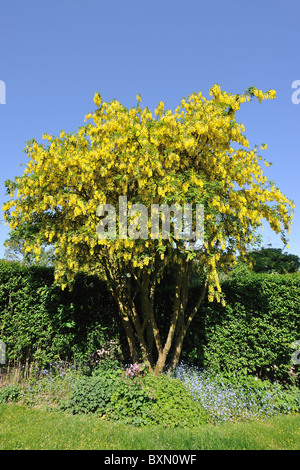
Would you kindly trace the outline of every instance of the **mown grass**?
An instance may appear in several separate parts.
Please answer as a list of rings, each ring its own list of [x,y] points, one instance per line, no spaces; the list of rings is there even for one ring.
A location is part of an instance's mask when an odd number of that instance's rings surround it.
[[[138,428],[114,422],[108,422],[94,416],[70,415],[60,412],[49,412],[42,409],[31,408],[14,404],[1,404],[0,409],[0,450],[7,450],[300,450],[300,415],[280,416],[271,418],[266,421],[254,421],[242,423],[227,423],[219,425],[204,425],[194,429],[180,428],[144,427]]]

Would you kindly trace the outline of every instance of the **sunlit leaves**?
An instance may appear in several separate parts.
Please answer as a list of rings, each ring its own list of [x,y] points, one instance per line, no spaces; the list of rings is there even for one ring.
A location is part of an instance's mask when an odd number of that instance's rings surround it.
[[[167,109],[161,100],[153,111],[142,105],[141,95],[137,95],[137,105],[129,110],[116,100],[104,102],[98,92],[94,95],[95,110],[86,115],[86,123],[75,133],[66,134],[63,130],[58,137],[43,134],[44,143],[40,144],[33,140],[27,143],[26,151],[29,160],[23,176],[7,183],[8,194],[14,199],[4,205],[5,216],[13,231],[19,226],[27,227],[35,226],[35,232],[25,231],[25,249],[39,254],[39,247],[46,243],[55,244],[56,265],[56,280],[68,284],[79,269],[95,269],[104,264],[108,266],[113,258],[126,271],[143,270],[160,272],[165,265],[191,255],[183,241],[174,240],[174,236],[167,240],[161,238],[144,240],[116,239],[99,240],[96,235],[96,228],[99,221],[95,213],[99,204],[113,204],[118,215],[118,196],[127,196],[128,204],[144,204],[149,212],[151,204],[204,204],[205,222],[205,237],[203,246],[192,255],[196,265],[205,269],[210,283],[209,298],[219,297],[219,283],[216,268],[226,269],[233,263],[237,254],[243,254],[255,239],[256,232],[265,218],[275,232],[280,233],[284,242],[291,225],[293,204],[274,184],[268,181],[262,170],[260,152],[266,149],[265,143],[251,149],[242,124],[236,121],[236,113],[243,104],[256,97],[259,102],[276,97],[273,89],[265,93],[252,86],[242,94],[233,94],[222,91],[219,85],[213,85],[207,100],[200,91],[182,99],[174,111]]]

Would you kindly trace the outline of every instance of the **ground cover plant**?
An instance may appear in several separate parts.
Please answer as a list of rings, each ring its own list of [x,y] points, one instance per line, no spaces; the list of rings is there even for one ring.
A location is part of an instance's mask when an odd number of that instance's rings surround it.
[[[125,367],[113,360],[104,359],[92,367],[78,367],[65,363],[54,364],[48,369],[39,370],[26,382],[8,384],[0,389],[0,403],[16,402],[32,407],[37,406],[51,410],[60,410],[72,414],[84,414],[95,415],[105,420],[125,423],[137,426],[158,425],[165,427],[197,427],[207,423],[216,424],[227,422],[262,420],[283,414],[292,415],[300,412],[300,389],[294,385],[268,381],[240,374],[218,373],[182,363],[178,364],[170,374],[154,375],[148,372],[145,364],[135,364]]]
[[[0,449],[160,449],[231,449],[298,449],[300,444],[299,429],[300,391],[296,386],[262,380],[250,376],[229,374],[200,369],[190,364],[179,363],[170,374],[165,373],[159,376],[149,373],[145,364],[135,363],[123,366],[114,343],[110,343],[95,352],[90,361],[80,367],[70,363],[62,362],[55,363],[46,368],[32,370],[30,377],[25,382],[22,375],[18,381],[16,374],[12,375],[14,381],[0,388],[0,412],[1,418]]]
[[[267,380],[262,380],[256,377],[240,374],[211,372],[181,363],[173,370],[172,375],[180,380],[192,394],[194,398],[206,411],[209,415],[212,422],[218,423],[230,421],[244,421],[257,419],[261,420],[281,414],[291,414],[300,412],[300,389],[295,385],[284,385],[277,382],[273,383]]]

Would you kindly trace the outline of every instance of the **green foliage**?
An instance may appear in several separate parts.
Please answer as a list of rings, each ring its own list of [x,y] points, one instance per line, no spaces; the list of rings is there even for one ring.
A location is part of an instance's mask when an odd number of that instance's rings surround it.
[[[129,424],[137,425],[148,424],[149,422],[148,416],[151,408],[153,396],[147,391],[143,387],[139,381],[133,380],[123,377],[122,381],[119,383],[111,397],[110,404],[107,411],[106,418],[116,420]]]
[[[299,314],[300,310],[300,275],[296,273],[284,275],[250,273],[246,275],[229,277],[223,284],[222,288],[227,302],[226,307],[222,307],[216,303],[212,305],[206,304],[199,315],[194,319],[194,327],[187,335],[185,346],[184,357],[206,368],[211,368],[217,371],[232,371],[274,380],[294,381],[300,365],[293,365],[291,360],[293,351],[291,344],[300,338]]]
[[[8,385],[0,389],[0,403],[14,402],[19,400],[20,395],[20,391],[18,386],[16,385]]]
[[[183,383],[176,379],[163,375],[159,376],[147,375],[143,381],[143,385],[148,393],[152,393],[153,400],[148,419],[152,424],[161,424],[170,427],[192,427],[201,425],[205,423],[209,422],[209,416],[197,402],[193,399],[192,395],[185,387]]]
[[[201,369],[184,363],[180,363],[172,370],[172,375],[180,380],[191,393],[196,401],[201,404],[214,424],[223,423],[229,421],[246,421],[256,419],[265,419],[278,414],[283,414],[300,413],[300,408],[299,395],[300,391],[298,387],[272,382],[268,380],[262,380],[256,377],[246,376],[242,373],[216,372],[205,369]]]
[[[271,382],[268,380],[260,380],[259,378],[251,376],[232,376],[228,375],[228,384],[232,389],[237,391],[242,390],[245,400],[251,401],[254,403],[257,410],[261,409],[267,404],[273,408],[275,414],[291,414],[300,412],[300,391],[299,387],[292,385],[281,384],[278,382]]]
[[[60,408],[76,414],[81,413],[87,414],[94,413],[107,419],[134,425],[146,425],[153,424],[171,427],[197,426],[209,421],[208,415],[203,410],[201,406],[194,401],[190,393],[180,381],[164,375],[159,377],[147,374],[134,377],[130,377],[125,369],[111,370],[99,368],[96,375],[89,377],[84,377],[76,383],[69,401],[61,404]]]
[[[92,375],[86,376],[83,370],[72,365],[59,363],[48,369],[38,371],[26,384],[5,386],[0,391],[0,403],[15,401],[32,407],[37,405],[48,410],[66,411],[72,414],[85,414],[97,416],[105,420],[138,426],[147,425],[173,428],[178,427],[195,428],[209,422],[217,424],[221,422],[260,419],[280,414],[295,414],[300,412],[300,391],[298,387],[269,382],[240,374],[220,373],[218,374],[183,364],[176,366],[171,375],[155,376],[143,371],[143,365],[134,364],[135,367],[114,369],[102,363]]]
[[[151,398],[147,392],[142,388],[141,384],[128,378],[120,369],[114,370],[102,367],[97,370],[97,374],[90,377],[84,377],[76,383],[70,399],[68,403],[64,403],[61,408],[66,409],[75,414],[80,413],[95,413],[100,416],[105,416],[106,419],[121,421],[132,424],[146,424],[146,416]]]
[[[92,375],[95,376],[99,374],[101,375],[104,371],[116,370],[121,366],[122,358],[122,353],[120,345],[118,339],[112,339],[102,342],[101,349],[97,349],[94,353],[90,354],[88,364],[89,368],[92,372]]]
[[[53,364],[47,369],[36,369],[29,379],[27,379],[25,385],[20,386],[21,391],[20,396],[20,402],[29,406],[45,406],[50,409],[69,399],[73,389],[78,380],[83,376],[83,369],[67,363],[59,362],[60,363]]]
[[[260,250],[254,251],[249,254],[249,258],[253,264],[253,271],[258,273],[265,272],[271,273],[274,272],[279,274],[292,273],[299,271],[300,267],[300,258],[296,255],[285,253],[280,249],[268,247],[269,248],[261,248]]]
[[[88,361],[91,355],[100,348],[107,340],[118,336],[118,325],[114,315],[115,308],[105,284],[94,276],[78,275],[72,292],[62,290],[54,284],[53,269],[35,266],[30,267],[2,260],[0,264],[0,338],[6,345],[6,361],[24,362],[37,362],[41,367],[61,360],[71,359],[77,361]]]
[[[42,366],[61,360],[84,362],[94,368],[103,362],[107,365],[109,357],[115,368],[120,366],[124,355],[127,360],[126,339],[119,327],[115,306],[105,284],[93,276],[78,275],[72,292],[62,291],[53,284],[53,272],[52,268],[28,267],[5,261],[0,261],[0,339],[6,344],[6,361],[35,362]],[[252,273],[243,269],[223,282],[222,287],[226,300],[226,306],[205,302],[187,333],[184,343],[182,358],[199,366],[219,371],[241,372],[265,378],[296,383],[300,366],[291,362],[293,352],[292,343],[300,339],[299,315],[300,311],[300,277],[298,273],[285,275]],[[167,334],[174,288],[163,283],[156,292],[155,303],[162,337]],[[193,285],[190,290],[189,304],[194,305],[199,295],[199,287]],[[119,341],[118,345],[114,343],[115,339]]]
[[[288,387],[278,396],[277,401],[277,407],[280,413],[285,414],[294,414],[292,413],[299,414],[300,412],[300,391],[299,387],[298,387],[294,385],[290,386],[286,386]]]
[[[102,375],[89,377],[85,377],[78,381],[73,390],[68,407],[73,413],[96,413],[102,415],[106,412],[112,396],[120,383],[120,379],[118,375],[103,371]]]

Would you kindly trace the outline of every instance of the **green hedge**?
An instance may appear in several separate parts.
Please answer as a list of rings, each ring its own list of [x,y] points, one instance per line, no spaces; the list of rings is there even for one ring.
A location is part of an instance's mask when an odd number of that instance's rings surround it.
[[[24,363],[28,361],[38,362],[43,365],[59,360],[70,360],[87,358],[98,349],[101,343],[117,335],[118,327],[114,313],[114,305],[104,283],[92,276],[78,275],[72,292],[63,291],[53,284],[54,277],[52,268],[32,267],[28,268],[19,264],[0,260],[0,339],[6,344],[6,360]]]
[[[226,296],[226,308],[216,303],[211,304],[207,302],[192,324],[185,341],[184,358],[196,362],[200,365],[215,370],[239,371],[244,373],[257,375],[262,378],[268,377],[273,379],[288,380],[299,370],[299,365],[294,365],[291,359],[295,350],[291,346],[294,341],[300,340],[300,274],[281,275],[263,274],[245,274],[241,277],[234,277],[223,282],[222,289]],[[196,297],[198,289],[194,289],[191,296]]]
[[[300,274],[275,275],[269,274],[243,274],[224,281],[222,287],[226,297],[227,304],[225,308],[219,304],[206,302],[199,313],[194,318],[185,340],[182,358],[202,367],[218,370],[236,371],[288,381],[292,365],[291,358],[294,351],[290,344],[300,339],[299,315],[300,311]],[[93,353],[107,340],[118,337],[126,357],[126,339],[119,325],[114,303],[105,285],[94,276],[78,275],[72,292],[62,291],[53,285],[53,270],[49,268],[34,267],[30,268],[2,260],[0,264],[0,339],[6,344],[7,360],[20,361],[38,361],[41,365],[60,360],[81,360]],[[173,298],[173,289],[162,285],[157,293],[157,314],[162,333],[166,335]],[[192,287],[190,303],[193,303],[199,294],[199,288]],[[295,365],[291,372],[297,372],[299,366]]]

